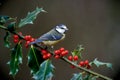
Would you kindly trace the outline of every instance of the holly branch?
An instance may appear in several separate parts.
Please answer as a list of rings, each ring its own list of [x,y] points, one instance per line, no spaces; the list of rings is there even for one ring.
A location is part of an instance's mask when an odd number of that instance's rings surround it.
[[[14,76],[18,73],[19,69],[19,65],[22,64],[22,42],[25,41],[25,47],[28,48],[29,48],[28,55],[28,66],[30,69],[34,79],[37,80],[51,80],[53,75],[54,67],[50,58],[52,57],[50,56],[54,56],[55,59],[61,59],[68,63],[73,67],[71,68],[77,68],[83,71],[83,72],[78,73],[74,74],[74,76],[70,79],[73,80],[95,80],[98,78],[100,78],[106,80],[113,80],[110,78],[95,72],[89,69],[94,65],[98,67],[104,65],[109,68],[112,68],[112,64],[111,63],[107,63],[99,61],[96,59],[90,62],[88,60],[82,61],[81,62],[82,55],[81,55],[84,48],[80,45],[70,53],[69,51],[64,48],[61,48],[57,50],[54,50],[45,46],[46,45],[33,44],[35,45],[29,45],[30,42],[35,41],[35,37],[34,39],[31,35],[25,35],[24,37],[22,33],[17,31],[18,29],[23,27],[24,26],[28,24],[33,24],[33,22],[36,18],[39,13],[46,12],[43,8],[38,8],[38,7],[33,11],[28,13],[28,14],[23,20],[22,18],[18,25],[16,23],[16,18],[12,18],[8,16],[0,16],[0,28],[6,31],[6,36],[5,34],[4,41],[5,47],[10,48],[11,42],[10,44],[10,40],[9,42],[10,35],[13,35],[13,41],[16,47],[12,48],[11,55],[11,59],[8,63],[10,67],[10,75]],[[9,24],[6,26],[5,25],[9,20]],[[80,59],[80,63],[79,61]]]

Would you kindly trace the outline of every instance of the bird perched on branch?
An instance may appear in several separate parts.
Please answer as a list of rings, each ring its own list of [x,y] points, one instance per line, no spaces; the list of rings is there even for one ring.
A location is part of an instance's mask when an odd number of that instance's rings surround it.
[[[44,34],[34,41],[29,44],[31,45],[41,43],[42,43],[47,46],[52,46],[59,42],[65,38],[65,32],[69,29],[65,26],[66,25],[60,24],[56,26],[54,26],[56,27],[52,29],[48,32]]]

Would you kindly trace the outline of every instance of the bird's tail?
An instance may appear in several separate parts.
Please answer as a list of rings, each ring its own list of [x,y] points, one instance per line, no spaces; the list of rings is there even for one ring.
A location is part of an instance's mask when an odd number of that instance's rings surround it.
[[[31,45],[42,42],[44,40],[36,40],[34,41],[29,43],[29,45]]]
[[[29,45],[32,45],[36,43],[35,40],[34,42],[30,42]]]

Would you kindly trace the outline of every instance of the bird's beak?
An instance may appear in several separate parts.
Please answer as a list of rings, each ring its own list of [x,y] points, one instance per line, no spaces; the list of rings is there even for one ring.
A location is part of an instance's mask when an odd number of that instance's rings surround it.
[[[68,28],[65,28],[65,30],[68,30]]]

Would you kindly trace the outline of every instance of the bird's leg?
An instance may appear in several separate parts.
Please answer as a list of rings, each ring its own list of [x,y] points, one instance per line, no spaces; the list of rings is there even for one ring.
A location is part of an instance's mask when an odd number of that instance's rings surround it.
[[[52,46],[50,47],[53,52],[54,50],[54,46]]]
[[[49,46],[44,45],[44,49],[46,49],[47,51],[48,47]]]
[[[48,51],[54,51],[54,46],[46,46],[46,49],[48,49]]]
[[[51,49],[54,49],[54,46],[51,46]]]

